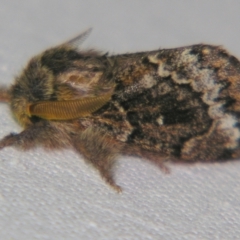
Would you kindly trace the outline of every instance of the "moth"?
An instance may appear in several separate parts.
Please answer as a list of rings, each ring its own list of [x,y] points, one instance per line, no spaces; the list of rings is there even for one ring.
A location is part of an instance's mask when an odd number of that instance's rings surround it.
[[[13,115],[23,128],[22,132],[9,134],[0,141],[0,149],[10,146],[26,150],[39,146],[49,149],[72,148],[80,154],[99,171],[101,176],[117,191],[121,191],[121,187],[115,183],[113,172],[114,162],[119,154],[136,156],[151,161],[162,169],[168,171],[163,162],[168,160],[186,162],[202,161],[207,162],[240,158],[240,62],[221,47],[201,44],[171,49],[162,49],[154,51],[113,55],[109,55],[93,50],[80,50],[77,45],[82,42],[90,32],[86,31],[72,40],[47,50],[32,58],[22,72],[18,75],[10,88],[0,87],[0,101],[9,103]]]

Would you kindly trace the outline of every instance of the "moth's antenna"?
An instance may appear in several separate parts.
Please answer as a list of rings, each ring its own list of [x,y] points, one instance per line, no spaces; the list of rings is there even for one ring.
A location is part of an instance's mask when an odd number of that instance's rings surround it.
[[[79,47],[79,45],[81,45],[90,34],[92,30],[92,28],[89,28],[83,32],[72,39],[66,42],[65,44],[70,45],[74,47]]]

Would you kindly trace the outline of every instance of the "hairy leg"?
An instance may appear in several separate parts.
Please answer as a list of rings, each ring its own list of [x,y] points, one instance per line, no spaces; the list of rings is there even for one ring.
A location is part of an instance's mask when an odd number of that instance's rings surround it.
[[[93,128],[88,128],[80,134],[73,140],[73,144],[75,148],[78,152],[84,156],[86,161],[91,163],[98,170],[105,181],[118,192],[122,191],[121,187],[116,184],[114,180],[112,170],[116,156],[120,153],[122,147],[120,143],[110,139],[107,135],[100,131]]]
[[[40,122],[37,124],[35,124],[27,128],[20,133],[18,134],[12,133],[6,136],[1,140],[0,141],[0,149],[2,149],[6,147],[10,147],[10,146],[22,149],[22,150],[26,150],[30,149],[39,145],[49,149],[60,148],[66,147],[66,146],[70,145],[70,140],[68,134],[63,130],[65,129],[57,128],[52,126],[47,122]]]
[[[9,102],[10,100],[10,98],[9,89],[8,89],[4,87],[0,87],[0,102]]]

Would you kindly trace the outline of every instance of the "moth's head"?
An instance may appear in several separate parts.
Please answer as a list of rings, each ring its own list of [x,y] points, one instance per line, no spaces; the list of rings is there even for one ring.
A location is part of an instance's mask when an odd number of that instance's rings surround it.
[[[18,122],[25,127],[36,122],[36,119],[57,120],[68,120],[88,116],[100,108],[110,100],[114,86],[112,82],[110,86],[98,86],[98,81],[100,80],[103,73],[101,69],[102,67],[98,58],[98,53],[93,51],[79,52],[76,46],[78,43],[83,41],[90,31],[90,29],[75,38],[65,43],[53,48],[48,49],[41,54],[31,59],[26,67],[19,76],[16,77],[15,82],[9,92],[11,109]],[[0,90],[0,102],[1,100],[1,88]],[[99,72],[95,70],[99,68]]]
[[[19,76],[15,78],[15,82],[10,91],[10,103],[12,111],[19,123],[25,127],[35,122],[40,119],[51,120],[70,120],[88,116],[99,109],[111,99],[113,87],[112,84],[102,91],[99,90],[93,91],[91,87],[96,85],[95,81],[91,86],[91,80],[100,80],[102,73],[97,72],[87,68],[88,60],[93,57],[92,53],[87,56],[78,52],[75,48],[67,45],[61,46],[47,50],[40,55],[33,58]],[[88,85],[90,90],[84,96],[81,90],[87,89]]]
[[[28,112],[29,105],[41,101],[46,101],[52,98],[54,92],[53,85],[54,77],[51,71],[46,67],[42,66],[40,57],[32,58],[26,67],[19,76],[17,76],[13,85],[10,90],[10,103],[11,109],[14,115],[18,121],[22,126],[27,126],[33,122],[33,118],[29,114],[29,110]]]

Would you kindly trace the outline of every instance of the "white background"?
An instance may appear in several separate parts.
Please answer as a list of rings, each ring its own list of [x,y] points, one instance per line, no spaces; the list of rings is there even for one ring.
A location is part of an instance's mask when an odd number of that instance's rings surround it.
[[[0,152],[0,239],[122,239],[240,239],[240,162],[234,161],[225,163],[205,164],[200,163],[189,166],[170,164],[172,173],[166,176],[150,163],[137,158],[120,157],[116,169],[116,181],[125,190],[119,195],[104,183],[97,172],[90,166],[86,165],[81,157],[69,150],[57,152],[46,152],[40,148],[24,153],[11,148],[6,148]],[[111,53],[120,53],[151,50],[189,45],[203,42],[218,45],[223,45],[234,55],[240,57],[240,2],[227,0],[220,1],[206,0],[199,1],[187,0],[183,1],[131,0],[112,1],[108,0],[70,0],[66,1],[48,0],[26,0],[16,1],[2,0],[0,11],[0,83],[10,85],[30,57],[49,47],[67,40],[89,27],[94,27],[93,32],[82,46],[86,48],[95,48]],[[18,132],[22,130],[14,121],[7,106],[0,104],[0,137],[4,136],[10,132]]]

